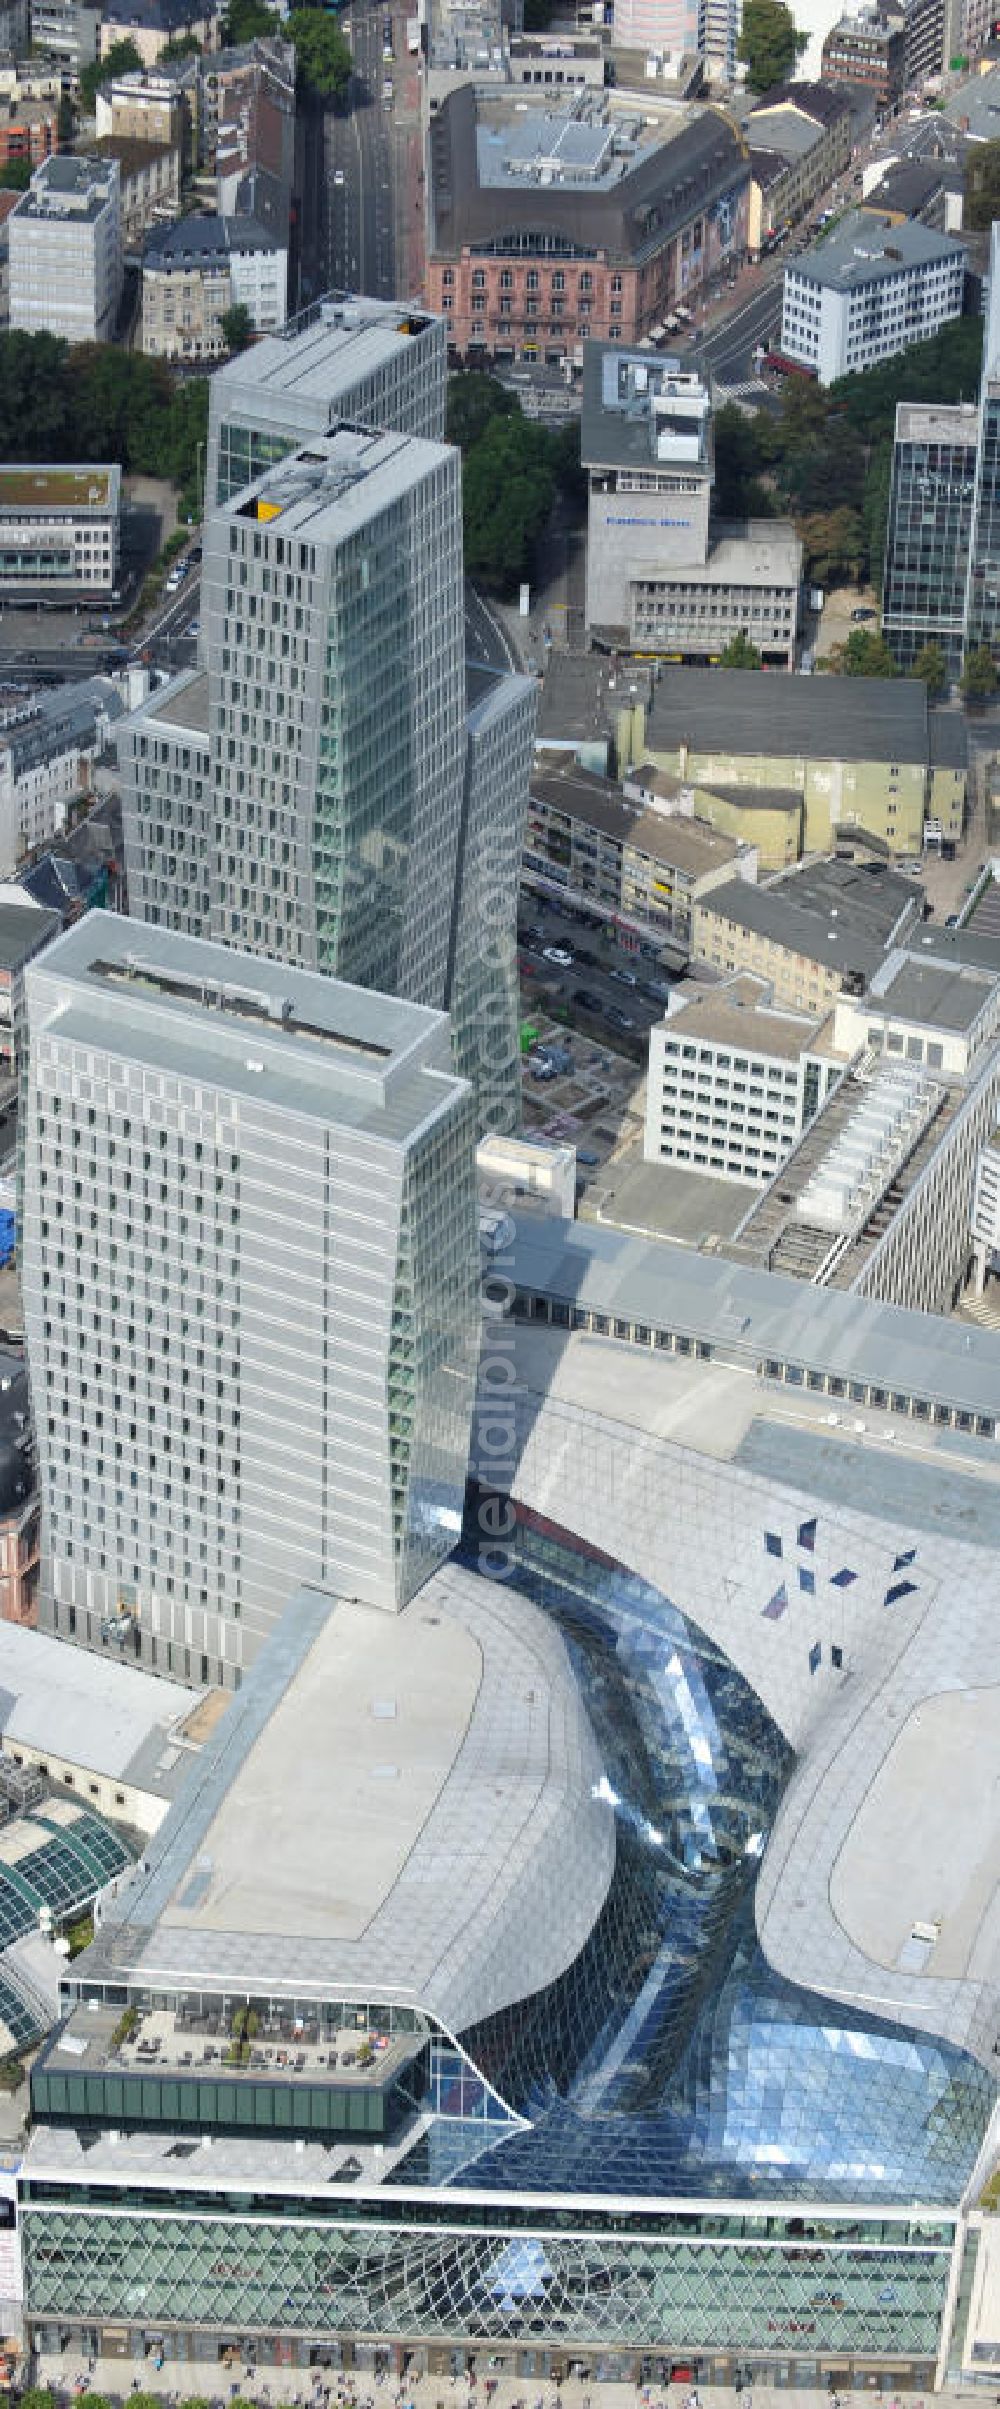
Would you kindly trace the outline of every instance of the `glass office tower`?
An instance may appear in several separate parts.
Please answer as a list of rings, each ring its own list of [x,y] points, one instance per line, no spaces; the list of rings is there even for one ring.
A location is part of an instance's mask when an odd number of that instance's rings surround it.
[[[202,604],[209,665],[209,740],[214,770],[210,932],[216,939],[432,1004],[444,1003],[461,825],[465,696],[459,455],[449,448],[406,437],[343,427],[294,454],[211,518],[206,529]]]
[[[967,586],[974,511],[979,414],[974,405],[940,406],[902,403],[897,408],[883,588],[883,633],[900,667],[910,670],[921,649],[931,642],[941,645],[951,677],[958,677],[963,657]]]
[[[445,321],[401,304],[332,293],[299,315],[280,331],[224,364],[211,378],[205,504],[207,514],[248,485],[302,442],[327,433],[342,419],[439,440],[444,437],[446,365]]]
[[[466,686],[460,456],[421,431],[444,421],[444,350],[440,323],[363,301],[325,305],[302,326],[232,363],[213,384],[202,601],[204,669],[185,673],[123,725],[119,736],[130,909],[137,918],[331,974],[451,1012],[455,1065],[474,1087],[478,1129],[515,1130],[521,1121],[515,916],[536,708],[534,681],[488,675],[470,708]]]

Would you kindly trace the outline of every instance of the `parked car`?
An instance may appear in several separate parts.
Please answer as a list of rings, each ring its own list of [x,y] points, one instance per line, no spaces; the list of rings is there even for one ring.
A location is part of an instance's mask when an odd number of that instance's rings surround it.
[[[547,961],[560,967],[568,967],[572,965],[574,958],[573,952],[565,946],[550,945],[543,948],[543,958]]]
[[[638,975],[634,972],[621,966],[614,966],[610,971],[610,977],[620,983],[632,989],[637,989],[639,984]]]
[[[591,990],[581,987],[573,991],[573,1003],[582,1010],[599,1014],[603,1008],[601,997]]]
[[[634,1018],[616,1005],[610,1005],[606,1008],[604,1017],[615,1028],[624,1031],[632,1031],[635,1026]]]

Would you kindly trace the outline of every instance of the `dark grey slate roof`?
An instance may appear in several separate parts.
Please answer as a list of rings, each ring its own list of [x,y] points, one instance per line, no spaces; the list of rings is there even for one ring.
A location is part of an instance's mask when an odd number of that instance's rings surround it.
[[[495,244],[507,235],[539,233],[560,238],[577,254],[605,251],[612,260],[633,261],[662,248],[667,240],[719,197],[739,189],[749,178],[749,160],[738,130],[713,108],[705,109],[663,143],[643,152],[637,164],[609,189],[592,191],[578,185],[528,183],[508,189],[479,184],[476,94],[471,83],[448,95],[431,121],[430,150],[433,235],[429,247],[434,256],[459,257],[464,244]]]
[[[673,750],[686,741],[697,752],[782,755],[820,760],[892,760],[926,764],[930,754],[925,686],[918,680],[848,679],[825,674],[805,679],[793,673],[669,667],[655,687],[647,725],[647,747],[652,753]]]
[[[274,236],[254,219],[240,216],[223,217],[214,213],[192,213],[150,234],[144,253],[144,266],[151,268],[179,267],[186,264],[207,265],[213,260],[224,260],[233,252],[259,251],[272,252],[278,247]]]

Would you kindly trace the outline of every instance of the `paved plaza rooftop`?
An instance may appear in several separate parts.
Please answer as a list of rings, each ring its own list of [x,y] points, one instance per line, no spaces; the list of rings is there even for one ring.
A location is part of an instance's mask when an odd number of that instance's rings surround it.
[[[585,1937],[606,1893],[614,1860],[607,1807],[595,1793],[600,1767],[559,1637],[521,1597],[446,1566],[397,1617],[306,1589],[294,1600],[194,1770],[184,1796],[159,1831],[80,1971],[90,1978],[123,1964],[157,1992],[212,1992],[322,2002],[345,1997],[405,2003],[437,2017],[452,2031],[553,1978]]]

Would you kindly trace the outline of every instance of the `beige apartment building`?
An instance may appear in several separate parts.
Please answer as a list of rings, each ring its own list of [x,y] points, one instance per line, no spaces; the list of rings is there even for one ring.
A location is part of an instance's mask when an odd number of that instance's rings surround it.
[[[126,249],[137,247],[144,234],[160,220],[171,219],[179,209],[181,189],[181,156],[177,146],[114,134],[99,138],[93,149],[102,158],[116,159],[119,164],[123,239]]]
[[[923,917],[923,888],[884,865],[862,865],[836,859],[811,862],[761,887],[733,879],[698,900],[693,911],[692,954],[723,972],[748,971],[769,982],[776,1005],[819,1013],[833,1005],[841,993],[865,994],[890,950],[902,943]]]

